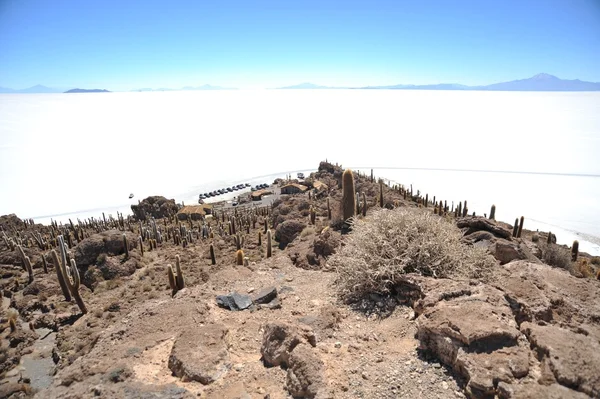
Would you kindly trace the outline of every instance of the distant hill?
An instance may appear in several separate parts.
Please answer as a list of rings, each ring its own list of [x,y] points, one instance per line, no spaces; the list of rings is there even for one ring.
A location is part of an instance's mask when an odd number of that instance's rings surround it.
[[[361,87],[358,89],[393,89],[416,90],[469,90],[492,91],[600,91],[600,83],[577,80],[565,80],[549,74],[541,73],[530,78],[481,86],[469,86],[457,84],[412,85],[375,86],[373,87]]]
[[[31,94],[40,93],[60,93],[61,91],[62,90],[47,87],[42,85],[36,85],[29,88],[17,90],[8,88],[1,87],[0,89],[0,93],[27,93]]]
[[[111,92],[105,89],[82,89],[76,88],[63,92],[66,93],[102,93]]]

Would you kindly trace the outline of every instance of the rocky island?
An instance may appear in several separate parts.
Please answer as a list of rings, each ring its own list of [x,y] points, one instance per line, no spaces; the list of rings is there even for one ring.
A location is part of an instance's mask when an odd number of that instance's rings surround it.
[[[104,93],[111,92],[105,89],[82,89],[76,88],[64,92],[67,93]]]
[[[531,232],[523,218],[510,225],[494,219],[495,208],[491,203],[489,216],[470,214],[467,201],[454,206],[440,198],[402,186],[389,186],[374,176],[354,173],[330,162],[321,162],[317,170],[302,180],[279,180],[274,183],[280,193],[269,205],[242,204],[234,208],[202,207],[191,213],[175,201],[155,195],[132,207],[133,215],[106,215],[47,226],[10,215],[0,217],[0,291],[3,297],[0,325],[0,397],[75,398],[103,397],[202,398],[596,398],[600,397],[600,259],[578,251],[577,241],[569,248],[557,245],[552,232]]]

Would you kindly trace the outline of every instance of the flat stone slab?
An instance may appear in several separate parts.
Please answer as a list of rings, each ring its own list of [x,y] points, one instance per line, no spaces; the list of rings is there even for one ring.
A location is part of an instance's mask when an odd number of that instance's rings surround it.
[[[209,325],[191,328],[184,330],[177,338],[173,346],[169,359],[168,365],[173,374],[181,378],[185,381],[197,381],[205,385],[212,383],[225,375],[231,366],[226,341],[228,330],[224,325],[218,324]]]

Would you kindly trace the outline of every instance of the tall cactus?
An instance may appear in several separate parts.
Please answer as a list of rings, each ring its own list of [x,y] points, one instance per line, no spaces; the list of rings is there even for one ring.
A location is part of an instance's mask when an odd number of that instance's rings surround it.
[[[379,183],[379,205],[382,209],[384,207],[384,203],[383,188],[383,180],[380,180]]]
[[[240,266],[244,264],[244,253],[242,249],[240,249],[236,251],[236,264]]]
[[[347,223],[349,219],[355,216],[355,208],[356,210],[355,200],[354,177],[352,172],[350,169],[346,169],[343,173],[342,178],[342,205],[343,221]]]
[[[267,231],[267,238],[266,236],[267,242],[267,258],[270,258],[272,255],[272,240],[271,231],[269,228]]]
[[[512,237],[517,238],[518,229],[519,219],[517,218],[516,217],[513,227]]]
[[[216,264],[216,260],[214,248],[213,244],[211,243],[209,247],[210,256],[211,260],[211,264],[214,265]],[[259,233],[260,235],[260,232]]]
[[[123,242],[125,257],[125,259],[129,259],[129,247],[127,238],[126,234],[123,234]]]
[[[366,195],[364,191],[362,193],[362,209],[361,207],[362,212],[362,216],[365,217],[366,217],[367,209],[367,204]]]
[[[65,281],[78,306],[83,314],[87,314],[87,309],[85,304],[82,299],[79,292],[80,284],[80,275],[76,264],[75,259],[71,259],[70,268],[66,270],[66,275]]]
[[[183,289],[185,286],[183,274],[181,269],[180,260],[180,256],[176,254],[176,269],[177,275],[175,279],[176,285],[178,289],[179,290]]]
[[[575,241],[574,239],[571,251],[572,259],[573,262],[577,261],[579,248],[579,243],[576,239]]]
[[[491,207],[489,219],[491,220],[495,220],[495,215],[496,207],[497,206],[493,205]]]
[[[520,238],[522,233],[524,221],[524,217],[522,216],[521,215],[519,226],[517,233],[517,238]]]
[[[51,250],[53,261],[61,289],[65,297],[65,300],[69,302],[71,301],[70,291],[66,282],[66,275],[65,266],[67,263],[67,259],[63,236],[61,234],[58,238],[58,245],[61,251],[61,256],[60,260],[57,253],[55,250]]]

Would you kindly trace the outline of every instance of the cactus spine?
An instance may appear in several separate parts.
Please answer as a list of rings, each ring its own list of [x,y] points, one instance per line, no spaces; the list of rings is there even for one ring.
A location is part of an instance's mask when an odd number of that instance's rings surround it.
[[[272,242],[271,231],[269,228],[267,231],[267,258],[270,258],[272,255]]]
[[[495,215],[496,207],[497,206],[493,205],[491,207],[489,219],[491,220],[495,220]]]
[[[236,264],[241,266],[242,265],[244,264],[244,253],[242,249],[240,249],[236,251]]]
[[[356,207],[355,202],[355,198],[354,179],[352,171],[350,169],[346,169],[343,173],[342,178],[342,199],[343,221],[346,223],[355,216],[355,211]]]
[[[572,261],[577,261],[579,248],[579,242],[576,240],[574,240],[571,251],[572,259]]]

